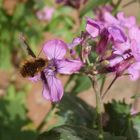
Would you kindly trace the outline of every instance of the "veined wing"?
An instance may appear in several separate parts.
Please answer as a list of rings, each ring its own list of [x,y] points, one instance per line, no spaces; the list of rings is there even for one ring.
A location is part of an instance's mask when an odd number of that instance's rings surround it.
[[[30,47],[25,39],[25,38],[22,33],[21,33],[19,37],[21,44],[24,50],[31,56],[35,58],[36,58],[36,56],[33,51],[32,51]]]

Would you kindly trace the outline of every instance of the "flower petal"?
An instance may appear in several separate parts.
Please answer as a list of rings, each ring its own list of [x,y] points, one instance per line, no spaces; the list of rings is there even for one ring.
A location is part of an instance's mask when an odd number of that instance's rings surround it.
[[[110,26],[109,28],[108,26],[108,31],[112,37],[114,41],[119,43],[123,43],[127,41],[127,39],[125,35],[122,30],[118,28],[115,26]]]
[[[84,64],[79,60],[74,60],[64,59],[66,60],[58,61],[57,64],[58,72],[62,74],[71,74],[75,72],[78,72],[82,66]]]
[[[67,44],[60,40],[52,40],[48,41],[48,42],[44,44],[43,49],[44,52],[49,60],[52,59],[62,59],[66,53],[67,45]]]
[[[71,49],[72,49],[80,44],[82,40],[80,37],[76,37],[78,38],[74,38],[72,42],[73,43],[68,44],[68,48]]]
[[[131,45],[131,50],[133,55],[136,60],[136,61],[140,61],[140,43],[138,43],[134,40],[132,40]]]
[[[52,76],[47,76],[47,85],[44,81],[43,84],[43,95],[47,100],[51,100],[52,102],[56,102],[60,101],[63,95],[63,87],[60,80],[58,79],[53,75],[54,76],[50,75]]]
[[[86,31],[94,38],[98,36],[100,32],[101,27],[99,26],[101,26],[100,23],[99,23],[96,21],[90,18],[87,18],[87,20]]]
[[[116,54],[123,55],[123,53],[129,49],[130,49],[131,44],[128,39],[126,42],[122,43],[115,43],[113,47],[114,51],[113,53]]]
[[[133,64],[132,63],[131,67],[128,68],[128,72],[130,75],[130,79],[134,81],[138,79],[140,75],[140,62],[137,62]]]
[[[123,12],[119,12],[117,15],[118,20],[120,21],[120,25],[125,27],[130,28],[134,26],[135,26],[136,22],[136,18],[133,16],[125,17],[125,16]]]
[[[140,43],[140,36],[139,38],[140,34],[140,29],[139,28],[135,26],[135,27],[130,28],[129,31],[129,35],[130,39],[135,40]]]
[[[37,74],[39,75],[35,75],[34,77],[29,77],[28,79],[33,82],[36,82],[42,79],[40,79],[40,74]]]
[[[103,35],[102,35],[100,39],[98,45],[97,43],[97,47],[96,50],[98,54],[103,55],[104,55],[107,49],[108,37],[109,36]]]
[[[112,24],[118,24],[120,22],[109,12],[105,12],[104,15],[104,19],[107,23]]]

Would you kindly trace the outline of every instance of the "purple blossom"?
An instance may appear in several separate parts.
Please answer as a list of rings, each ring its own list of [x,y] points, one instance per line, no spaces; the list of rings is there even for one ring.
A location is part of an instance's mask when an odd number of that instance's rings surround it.
[[[133,80],[137,80],[139,78],[140,74],[140,39],[139,37],[140,33],[140,29],[134,24],[133,24],[134,26],[132,27],[131,25],[131,28],[129,30],[128,40],[129,40],[125,46],[125,48],[123,51],[122,48],[121,44],[119,48],[118,46],[118,51],[119,49],[122,53],[122,57],[124,54],[124,53],[128,53],[129,54],[129,58],[132,58],[130,59],[129,60],[129,64],[130,66],[125,70],[127,70],[129,75],[132,81]],[[125,60],[124,60],[122,61],[127,61]],[[132,23],[136,23],[134,22],[133,22]]]
[[[37,13],[36,14],[39,20],[45,20],[50,21],[55,11],[56,10],[52,7],[48,7],[46,6],[41,10],[37,11]]]
[[[86,31],[94,38],[99,36],[105,33],[106,33],[106,36],[110,39],[116,43],[122,43],[126,41],[126,36],[122,29],[121,30],[121,26],[117,26],[119,25],[115,23],[118,23],[117,19],[116,19],[110,15],[107,14],[109,13],[106,13],[105,16],[109,22],[97,21],[90,18],[87,18],[87,20]]]
[[[129,75],[132,81],[133,80],[137,80],[139,78],[140,74],[140,46],[134,38],[132,39],[134,40],[129,40],[132,42],[127,42],[117,47],[117,48],[115,47],[116,50],[112,53],[116,55],[116,57],[110,59],[109,61],[110,63],[109,62],[109,67],[114,67],[114,69],[113,69],[118,75],[122,75],[124,71],[126,71],[127,70]]]
[[[74,59],[70,59],[63,57],[67,54],[66,53],[68,47],[67,44],[60,40],[51,40],[47,42],[46,42],[43,47],[43,51],[45,54],[48,60],[48,64],[46,68],[43,71],[40,76],[43,83],[43,95],[47,100],[51,100],[52,102],[56,102],[60,101],[63,95],[63,87],[61,81],[56,77],[57,73],[64,74],[72,74],[79,71],[82,66],[82,62],[80,60]],[[35,80],[39,78],[36,75]]]
[[[90,18],[87,18],[87,21],[86,30],[89,34],[90,35],[94,38],[100,37],[100,40],[98,46],[97,44],[97,49],[96,49],[99,54],[102,55],[103,55],[103,54],[107,48],[108,44],[108,41],[111,41],[113,44],[118,43],[123,43],[127,41],[126,35],[125,34],[123,30],[118,25],[106,22],[94,20]],[[113,18],[112,22],[117,22],[117,20]],[[116,21],[113,21],[114,20]]]
[[[112,16],[111,13],[105,10],[105,11],[102,16],[102,19],[98,18],[95,20],[87,17],[87,21],[86,30],[90,36],[94,39],[97,38],[96,41],[96,51],[99,55],[101,61],[107,60],[108,62],[106,65],[107,71],[116,73],[117,76],[121,76],[126,70],[132,80],[136,80],[139,78],[140,74],[140,37],[139,39],[140,34],[140,30],[138,26],[136,25],[136,21],[135,17],[131,16],[129,17],[125,17],[123,12],[119,12],[116,17]],[[106,56],[107,51],[111,51],[110,56]]]

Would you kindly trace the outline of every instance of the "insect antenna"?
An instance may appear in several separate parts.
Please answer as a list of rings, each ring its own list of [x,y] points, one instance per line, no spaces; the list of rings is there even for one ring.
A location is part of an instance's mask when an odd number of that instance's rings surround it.
[[[20,41],[24,50],[26,50],[29,55],[35,58],[36,58],[36,56],[33,51],[32,51],[25,38],[23,34],[21,33],[20,32],[19,39]]]
[[[43,51],[43,47],[42,47],[37,57],[39,57],[39,56],[42,52]]]

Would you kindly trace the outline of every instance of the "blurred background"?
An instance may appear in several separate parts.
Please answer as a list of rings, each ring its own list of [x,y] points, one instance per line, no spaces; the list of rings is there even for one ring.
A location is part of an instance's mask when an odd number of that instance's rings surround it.
[[[51,105],[50,101],[46,101],[42,96],[42,85],[40,82],[34,83],[25,79],[20,75],[19,71],[20,63],[27,59],[28,57],[22,48],[19,39],[19,34],[23,33],[34,52],[38,55],[44,42],[51,39],[61,39],[69,43],[84,29],[86,22],[84,16],[87,15],[94,17],[94,13],[93,11],[97,5],[88,11],[81,15],[80,11],[87,4],[84,1],[79,7],[79,1],[81,0],[76,0],[71,3],[65,4],[58,3],[54,0],[0,0],[0,140],[10,140],[12,136],[13,140],[20,140],[24,139],[31,140],[35,138],[37,134],[37,130],[42,126],[42,122],[46,117],[50,110],[52,105]],[[128,77],[124,77],[126,76],[120,78],[112,88],[108,96],[106,97],[105,102],[111,101],[113,99],[121,100],[125,99],[127,103],[133,102],[134,106],[137,110],[140,110],[140,100],[131,100],[130,96],[131,97],[140,92],[140,80],[135,82],[131,82]],[[92,89],[90,86],[89,82],[86,78],[85,80],[81,85],[81,86],[74,88],[73,85],[67,87],[65,91],[71,91],[71,87],[79,97],[84,100],[90,105],[95,106],[95,98]],[[129,2],[129,0],[123,0],[121,4],[123,6],[119,10],[123,11],[128,15],[135,15],[137,18],[137,22],[140,23],[140,6],[138,0],[130,0],[131,5],[127,5]],[[60,119],[52,113],[55,117],[50,117],[46,119],[46,123],[43,127],[44,131],[45,130],[49,129],[56,125],[60,124],[63,120]],[[70,78],[65,76],[60,76],[64,86]],[[108,85],[113,77],[109,76],[107,85]],[[82,81],[76,79],[74,83],[78,83]],[[44,57],[42,53],[41,53],[40,57]]]

